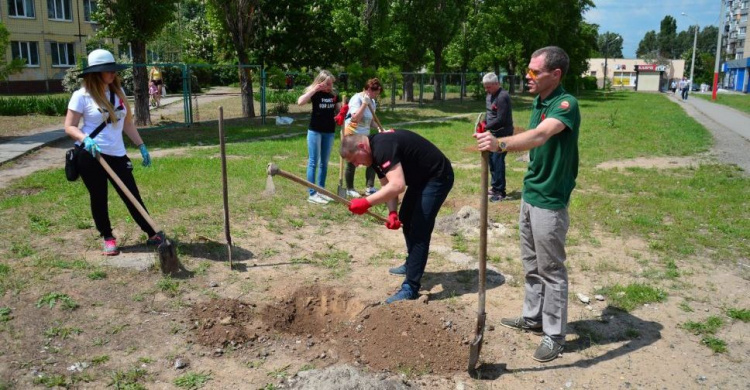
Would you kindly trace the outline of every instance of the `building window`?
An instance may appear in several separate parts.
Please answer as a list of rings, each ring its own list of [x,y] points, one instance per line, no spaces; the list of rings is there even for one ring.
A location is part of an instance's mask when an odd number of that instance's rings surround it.
[[[47,0],[48,9],[48,13],[49,19],[54,20],[61,20],[72,21],[71,6],[71,0]]]
[[[26,67],[34,67],[39,66],[38,46],[37,42],[29,42],[11,41],[11,47],[12,59],[20,58],[26,61]]]
[[[18,17],[35,18],[34,5],[34,0],[8,0],[8,10],[9,16]]]
[[[96,12],[97,10],[97,0],[84,0],[84,20],[88,22],[90,22],[97,23],[91,19],[92,14]]]
[[[65,67],[74,66],[75,64],[74,45],[71,43],[57,43],[51,43],[51,48],[52,66],[61,66]]]

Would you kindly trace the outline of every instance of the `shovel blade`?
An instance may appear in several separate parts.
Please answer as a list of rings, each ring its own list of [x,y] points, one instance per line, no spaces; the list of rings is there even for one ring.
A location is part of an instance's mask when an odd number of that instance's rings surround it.
[[[337,190],[337,195],[342,198],[346,199],[347,195],[347,192],[345,187],[340,184],[339,183]]]
[[[159,255],[160,267],[163,274],[171,275],[179,270],[179,261],[177,257],[175,248],[169,239],[164,239],[164,241],[157,247],[157,251]]]
[[[478,315],[475,333],[475,337],[473,341],[470,345],[470,350],[468,366],[468,371],[472,372],[475,370],[480,354],[483,341],[483,336],[485,325],[486,315],[487,314],[483,313]]]

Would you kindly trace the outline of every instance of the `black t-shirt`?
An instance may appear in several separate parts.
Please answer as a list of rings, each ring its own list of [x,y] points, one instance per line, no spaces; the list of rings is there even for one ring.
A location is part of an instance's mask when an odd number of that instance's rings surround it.
[[[309,125],[309,129],[322,133],[334,133],[336,125],[333,117],[337,114],[335,111],[335,106],[338,101],[338,96],[328,92],[318,91],[311,97],[311,101],[313,108]]]
[[[419,135],[408,130],[397,129],[397,130],[374,134],[369,136],[373,162],[372,166],[379,178],[383,178],[390,169],[397,164],[401,163],[406,185],[417,187],[422,186],[432,179],[438,179],[445,178],[453,172],[449,159],[431,142]]]

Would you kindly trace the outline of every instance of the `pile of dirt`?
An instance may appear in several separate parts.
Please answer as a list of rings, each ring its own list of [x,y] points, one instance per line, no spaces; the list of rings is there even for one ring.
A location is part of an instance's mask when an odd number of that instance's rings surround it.
[[[468,359],[470,326],[467,319],[438,305],[426,305],[417,301],[403,301],[388,305],[377,306],[368,310],[354,321],[343,336],[346,341],[347,350],[341,352],[347,354],[351,360],[377,370],[402,371],[423,374],[430,373],[437,374],[466,370]]]
[[[257,340],[258,334],[246,326],[255,318],[255,305],[242,302],[235,299],[220,298],[204,302],[191,308],[188,315],[190,321],[194,326],[194,342],[201,345],[219,348],[229,346],[238,346],[249,341]]]

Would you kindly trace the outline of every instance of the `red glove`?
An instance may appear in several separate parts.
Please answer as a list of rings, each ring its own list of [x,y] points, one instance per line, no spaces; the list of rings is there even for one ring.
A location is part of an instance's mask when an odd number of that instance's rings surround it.
[[[359,215],[366,213],[371,206],[370,202],[365,198],[356,198],[351,200],[351,202],[349,206],[349,210],[353,213]]]
[[[348,104],[344,104],[341,108],[338,114],[334,117],[336,124],[340,126],[344,124],[345,120],[345,117],[348,112],[349,107]]]
[[[388,219],[385,225],[388,229],[394,230],[398,230],[402,225],[400,219],[399,221],[398,215],[396,211],[391,211],[388,216]]]
[[[482,121],[478,123],[476,130],[477,133],[481,133],[485,132],[486,121]]]

